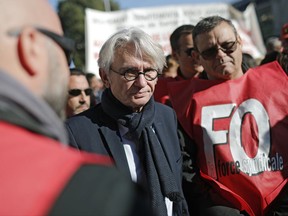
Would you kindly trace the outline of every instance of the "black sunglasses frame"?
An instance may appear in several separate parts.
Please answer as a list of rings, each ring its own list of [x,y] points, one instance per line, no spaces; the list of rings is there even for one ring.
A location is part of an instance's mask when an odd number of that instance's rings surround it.
[[[72,55],[75,50],[75,41],[71,39],[60,35],[43,28],[37,27],[35,29],[53,40],[55,42],[62,48],[65,54],[67,61],[69,67],[72,61]]]
[[[236,39],[235,41],[231,42],[227,42],[226,45],[231,44],[232,45],[226,48],[222,45],[218,47],[217,46],[209,48],[208,49],[201,52],[200,55],[206,60],[211,60],[215,58],[218,52],[218,50],[220,50],[227,54],[233,53],[237,48],[237,46],[238,40]]]
[[[51,39],[61,47],[65,54],[68,65],[69,67],[72,61],[72,55],[75,50],[75,41],[71,39],[58,34],[43,28],[39,27],[34,27],[36,30],[43,34]],[[19,35],[21,32],[21,30],[11,30],[6,33],[11,36],[19,36]]]
[[[86,96],[90,96],[92,93],[92,89],[90,88],[88,88],[83,90],[79,89],[71,89],[68,91],[69,95],[76,97],[77,96],[81,95],[82,91],[84,91]]]
[[[192,57],[192,52],[195,50],[194,47],[190,47],[192,48],[187,48],[185,51],[185,53],[188,55],[186,56]]]

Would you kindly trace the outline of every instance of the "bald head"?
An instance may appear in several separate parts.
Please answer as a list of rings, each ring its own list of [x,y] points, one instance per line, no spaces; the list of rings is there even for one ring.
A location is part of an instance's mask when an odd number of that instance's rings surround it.
[[[1,32],[5,32],[12,28],[19,28],[27,26],[41,26],[54,31],[62,35],[61,25],[56,13],[55,13],[47,0],[0,0],[0,6],[1,10],[0,17],[0,28]]]
[[[69,74],[69,69],[67,63],[66,53],[72,50],[59,41],[66,40],[62,37],[63,31],[58,16],[47,0],[0,0],[0,6],[1,10],[0,17],[0,70],[7,73],[27,88],[30,92],[46,101],[57,113],[61,113],[66,101],[67,89]]]
[[[5,71],[9,71],[11,75],[20,80],[29,87],[36,87],[30,90],[41,93],[41,89],[36,88],[43,86],[42,80],[37,81],[39,86],[35,86],[33,83],[29,83],[30,78],[41,78],[37,75],[44,75],[47,69],[49,52],[53,49],[53,52],[60,52],[58,55],[65,57],[62,49],[58,47],[55,47],[52,41],[39,32],[35,31],[35,27],[41,27],[62,36],[63,32],[59,18],[47,0],[0,0],[0,6],[1,10],[0,17],[0,68]],[[8,32],[17,32],[12,35]],[[54,58],[58,58],[56,54]],[[69,72],[67,67],[66,70]]]

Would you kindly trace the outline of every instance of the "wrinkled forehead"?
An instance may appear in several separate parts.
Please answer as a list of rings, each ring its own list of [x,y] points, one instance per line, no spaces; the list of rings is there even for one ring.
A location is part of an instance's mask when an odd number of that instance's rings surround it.
[[[7,1],[3,0],[0,0],[0,4],[2,11],[0,15],[0,28],[3,28],[3,30],[7,31],[7,29],[16,28],[22,28],[28,26],[37,26],[48,29],[54,32],[59,34],[63,34],[62,27],[58,16],[49,3],[48,0],[11,0]]]

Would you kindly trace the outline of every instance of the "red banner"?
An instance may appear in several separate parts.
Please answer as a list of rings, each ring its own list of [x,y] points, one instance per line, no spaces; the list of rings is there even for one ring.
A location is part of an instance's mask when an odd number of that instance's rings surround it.
[[[287,103],[288,99],[287,76],[278,63],[274,62],[250,70],[239,79],[226,81],[193,80],[169,83],[168,87],[170,94],[170,99],[181,124],[189,135],[195,140],[198,150],[198,161],[203,177],[209,180],[214,187],[238,208],[245,209],[250,215],[263,215],[267,206],[278,194],[287,181],[288,171],[288,153],[287,149],[288,131],[288,108]]]

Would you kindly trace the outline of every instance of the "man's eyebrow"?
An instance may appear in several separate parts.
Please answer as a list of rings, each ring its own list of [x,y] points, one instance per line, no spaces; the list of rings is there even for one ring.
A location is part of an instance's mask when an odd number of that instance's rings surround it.
[[[126,66],[119,69],[120,71],[123,70],[121,71],[126,70],[138,70],[138,67],[134,66]]]

